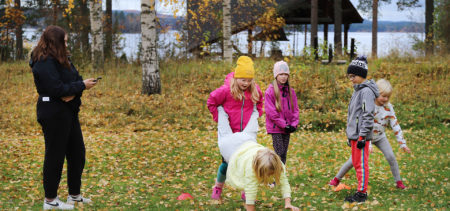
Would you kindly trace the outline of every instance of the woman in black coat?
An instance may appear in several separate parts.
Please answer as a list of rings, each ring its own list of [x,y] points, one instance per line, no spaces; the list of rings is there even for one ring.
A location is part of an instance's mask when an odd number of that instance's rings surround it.
[[[37,102],[37,120],[42,127],[45,141],[45,154],[43,170],[43,182],[45,194],[43,209],[73,209],[75,202],[90,203],[90,199],[82,197],[80,193],[81,181],[81,176],[84,168],[85,160],[85,147],[78,117],[79,108],[81,104],[81,98],[83,90],[91,88],[96,85],[96,81],[92,78],[83,80],[74,66],[68,59],[67,44],[67,33],[61,28],[57,26],[48,26],[43,33],[37,45],[33,50],[30,62],[37,91],[40,94]],[[66,204],[58,199],[57,193],[65,157],[67,160],[67,174],[69,191],[69,195]]]

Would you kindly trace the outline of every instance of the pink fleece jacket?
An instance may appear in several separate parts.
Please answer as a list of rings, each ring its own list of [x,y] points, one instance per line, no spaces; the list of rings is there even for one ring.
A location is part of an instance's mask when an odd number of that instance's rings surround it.
[[[299,110],[297,101],[297,97],[294,90],[291,87],[291,95],[292,101],[289,97],[288,91],[286,86],[279,85],[280,94],[281,100],[281,112],[278,112],[275,105],[275,99],[274,88],[272,84],[270,84],[265,93],[265,101],[266,121],[266,125],[267,133],[280,133],[285,134],[284,128],[288,125],[295,127],[297,127],[299,120]],[[291,108],[291,102],[293,105],[293,111]]]
[[[234,76],[234,72],[232,72],[227,75],[223,85],[217,89],[210,93],[210,95],[207,101],[207,105],[213,117],[214,121],[218,122],[218,114],[217,107],[221,105],[223,106],[225,111],[228,115],[231,128],[233,133],[242,131],[246,126],[251,116],[253,109],[254,104],[251,99],[251,93],[249,89],[245,91],[245,100],[235,100],[231,94],[230,85],[230,81]],[[257,88],[260,98],[257,104],[257,108],[260,116],[262,115],[263,95],[258,85]]]

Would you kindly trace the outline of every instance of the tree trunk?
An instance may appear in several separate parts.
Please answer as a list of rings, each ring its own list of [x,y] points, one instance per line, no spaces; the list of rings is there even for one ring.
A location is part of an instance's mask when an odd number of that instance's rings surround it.
[[[311,0],[311,34],[310,38],[311,40],[310,44],[312,48],[316,48],[318,46],[314,46],[314,42],[316,37],[317,37],[318,25],[318,0]],[[318,50],[316,49],[315,49],[316,51]]]
[[[17,24],[16,27],[16,33],[15,31],[16,39],[16,60],[20,60],[23,59],[23,35],[22,24]],[[15,7],[17,10],[21,10],[21,1],[19,0],[15,0]]]
[[[433,42],[433,25],[432,27],[434,20],[433,22],[434,4],[434,0],[426,0],[425,5],[425,32],[426,36],[425,40],[426,48],[426,52],[425,50],[426,56],[428,56],[433,55],[433,51],[434,47]]]
[[[334,27],[334,39],[335,49],[336,55],[342,55],[342,10],[342,0],[334,0],[334,16],[335,20]]]
[[[161,84],[159,72],[159,68],[157,52],[157,45],[156,38],[157,34],[156,27],[156,17],[155,0],[141,0],[141,24],[142,50],[141,61],[142,65],[143,77],[142,94],[161,94]]]
[[[105,33],[105,47],[104,52],[105,50],[105,58],[110,58],[112,55],[112,32],[113,34],[112,25],[112,0],[106,0],[106,14]]]
[[[102,13],[103,15],[102,6],[102,0],[91,0],[90,3],[90,13],[92,40],[92,62],[94,70],[95,71],[98,69],[102,69],[103,67],[104,60],[103,43],[103,38]]]
[[[252,29],[248,29],[248,35],[247,39],[248,43],[248,56],[250,56],[250,58],[253,54],[253,41],[252,36],[253,32],[252,34]],[[256,52],[255,53],[256,55]]]
[[[53,0],[53,19],[52,23],[53,25],[57,25],[58,14],[58,10],[60,2],[60,0]]]
[[[223,0],[223,58],[225,62],[231,63],[232,61],[232,55],[233,51],[231,43],[231,0]]]
[[[81,49],[86,58],[91,58],[89,57],[90,51],[89,39],[90,25],[90,15],[87,0],[78,0],[80,5],[81,11],[81,20],[80,24],[81,36]]]
[[[373,16],[372,29],[372,56],[373,58],[377,58],[377,41],[378,23],[378,0],[373,0],[372,9]]]

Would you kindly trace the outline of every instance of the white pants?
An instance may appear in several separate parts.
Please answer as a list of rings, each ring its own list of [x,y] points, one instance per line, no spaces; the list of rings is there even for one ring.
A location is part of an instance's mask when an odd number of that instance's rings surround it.
[[[229,123],[229,119],[228,115],[224,110],[222,106],[218,106],[218,143],[221,154],[224,158],[227,164],[233,153],[245,142],[250,141],[257,142],[256,140],[257,134],[259,127],[257,119],[259,115],[255,104],[252,114],[248,123],[242,132],[233,133]]]

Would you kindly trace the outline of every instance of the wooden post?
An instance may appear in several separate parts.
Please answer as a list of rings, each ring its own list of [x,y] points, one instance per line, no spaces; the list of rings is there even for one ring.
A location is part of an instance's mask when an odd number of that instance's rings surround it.
[[[307,24],[305,24],[305,31],[304,29],[305,35],[304,44],[304,48],[307,47]]]
[[[334,39],[335,51],[336,55],[342,55],[342,37],[341,39],[342,33],[342,0],[334,0]]]
[[[350,24],[346,23],[344,25],[344,48],[346,49],[346,53],[349,51],[347,51],[348,49],[348,33],[350,26]]]
[[[333,51],[332,44],[329,44],[328,53],[328,63],[331,63],[333,58]]]
[[[318,0],[311,0],[311,22],[310,20],[311,28],[311,38],[310,36],[311,41],[310,45],[315,47],[314,48],[317,50],[316,46],[313,46],[316,44],[314,43],[317,36],[318,26]]]
[[[355,48],[355,39],[353,38],[351,38],[351,47],[350,56],[350,60],[352,60],[353,59],[355,55],[355,50],[354,52]]]

